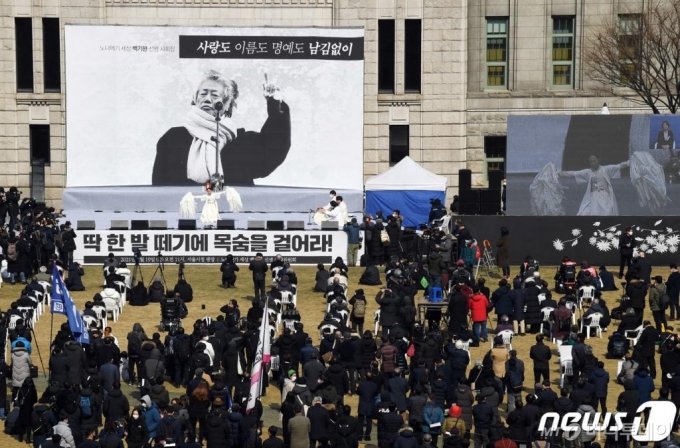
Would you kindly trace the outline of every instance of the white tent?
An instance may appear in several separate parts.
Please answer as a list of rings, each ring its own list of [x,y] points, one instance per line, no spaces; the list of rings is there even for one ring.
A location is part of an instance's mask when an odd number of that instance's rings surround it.
[[[368,179],[365,184],[366,196],[366,214],[374,214],[378,211],[382,211],[385,216],[390,215],[394,209],[399,209],[405,219],[403,225],[408,226],[414,226],[427,221],[430,208],[430,199],[440,199],[444,204],[448,178],[434,174],[425,169],[409,157],[406,157],[387,171]]]

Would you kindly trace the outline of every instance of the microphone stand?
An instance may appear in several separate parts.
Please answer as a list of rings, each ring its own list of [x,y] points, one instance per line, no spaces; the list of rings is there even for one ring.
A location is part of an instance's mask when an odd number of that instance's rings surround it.
[[[217,102],[215,105],[216,114],[215,112],[215,136],[210,139],[215,142],[216,150],[216,154],[215,158],[216,160],[215,173],[212,175],[211,182],[213,190],[218,191],[222,189],[223,177],[221,181],[219,171],[220,156],[219,145],[219,125],[221,120],[220,115],[223,105],[221,102]]]

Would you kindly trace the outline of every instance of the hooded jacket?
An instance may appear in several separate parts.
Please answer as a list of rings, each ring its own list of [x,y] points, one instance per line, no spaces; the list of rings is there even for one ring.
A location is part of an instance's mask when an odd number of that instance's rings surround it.
[[[641,309],[645,307],[645,299],[648,290],[646,284],[639,280],[631,280],[627,286],[626,290],[629,300],[627,305],[635,309]]]
[[[165,293],[165,289],[163,285],[160,280],[155,280],[149,288],[148,293],[149,301],[152,303],[160,303],[164,297]]]
[[[154,438],[156,437],[159,424],[161,419],[160,414],[157,407],[155,403],[153,403],[148,395],[146,395],[140,400],[146,404],[146,408],[142,407],[142,417],[144,418],[148,432],[149,432],[149,437]]]
[[[81,344],[74,341],[68,341],[64,347],[64,352],[67,359],[68,371],[68,381],[72,384],[82,384],[83,376],[86,364],[85,353]]]
[[[409,427],[404,427],[398,431],[398,436],[394,443],[393,448],[418,448],[418,442],[414,435],[413,429]]]
[[[469,300],[469,305],[470,310],[471,318],[473,322],[483,322],[487,320],[487,309],[489,305],[488,299],[484,295],[480,293],[475,293]]]
[[[107,422],[119,420],[121,418],[128,418],[129,414],[129,402],[127,398],[120,389],[113,389],[108,394],[103,404],[103,414]]]
[[[144,362],[145,377],[150,380],[151,379],[155,379],[163,376],[165,372],[165,367],[163,362],[161,359],[162,356],[160,350],[153,348],[148,359]]]
[[[509,317],[513,316],[514,310],[514,306],[512,296],[512,292],[510,288],[506,286],[500,286],[497,290],[493,292],[491,299],[494,305],[495,311],[498,316],[506,315]]]
[[[30,378],[30,367],[32,362],[27,350],[23,347],[17,347],[12,350],[12,387],[21,387],[26,378]]]
[[[640,402],[645,403],[651,400],[651,396],[655,388],[653,380],[646,369],[640,369],[633,380],[635,390],[637,390],[640,395]]]
[[[212,414],[207,419],[206,423],[205,434],[207,441],[207,448],[222,448],[230,446],[228,443],[230,441],[229,432],[229,425],[221,416]]]

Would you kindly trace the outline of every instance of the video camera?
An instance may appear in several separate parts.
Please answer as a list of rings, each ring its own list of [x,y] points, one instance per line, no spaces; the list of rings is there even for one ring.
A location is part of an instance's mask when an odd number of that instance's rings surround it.
[[[138,249],[140,248],[133,248],[133,255],[135,263],[138,263],[140,260],[142,256],[141,251]]]

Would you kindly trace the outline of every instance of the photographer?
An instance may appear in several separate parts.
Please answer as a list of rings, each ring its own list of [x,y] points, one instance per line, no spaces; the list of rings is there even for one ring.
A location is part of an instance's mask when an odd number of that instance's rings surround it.
[[[69,291],[84,291],[85,288],[82,282],[81,277],[85,274],[84,270],[80,264],[75,262],[71,262],[68,267],[68,277],[65,282],[67,287],[68,287]]]
[[[10,228],[14,230],[19,223],[18,216],[19,218],[19,205],[20,197],[23,192],[19,191],[16,187],[12,186],[6,194],[6,200],[8,207],[8,212],[10,215],[10,222],[9,224]]]
[[[59,257],[62,262],[63,266],[69,266],[72,260],[73,256],[73,252],[76,248],[75,239],[76,235],[74,231],[71,226],[71,222],[67,220],[60,232],[61,247],[59,249]]]

